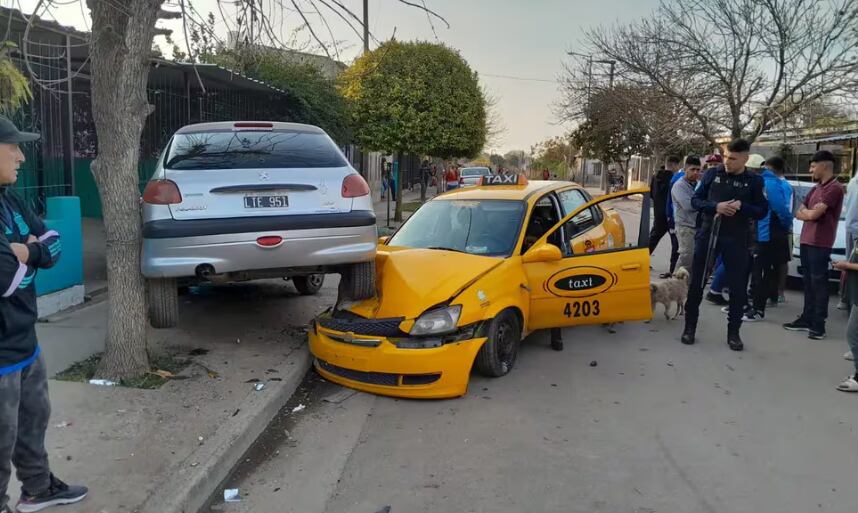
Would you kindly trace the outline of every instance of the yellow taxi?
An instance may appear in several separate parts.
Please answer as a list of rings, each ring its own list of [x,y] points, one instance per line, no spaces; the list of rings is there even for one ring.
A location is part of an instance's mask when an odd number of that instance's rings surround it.
[[[377,258],[377,296],[360,302],[343,302],[314,320],[308,336],[317,371],[328,380],[350,387],[379,394],[415,398],[447,398],[466,394],[472,366],[486,376],[499,377],[509,372],[514,366],[521,340],[535,330],[651,318],[648,237],[649,196],[645,189],[612,194],[594,199],[577,183],[554,181],[531,181],[513,175],[485,177],[478,187],[455,190],[436,197],[419,208],[391,237],[380,241]],[[644,196],[636,243],[629,243],[621,215],[607,203],[633,194]]]

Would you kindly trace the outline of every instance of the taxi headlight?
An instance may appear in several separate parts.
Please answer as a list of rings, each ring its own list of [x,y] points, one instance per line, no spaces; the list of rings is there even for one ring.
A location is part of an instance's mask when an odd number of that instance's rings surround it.
[[[462,307],[460,304],[447,307],[439,308],[427,311],[418,318],[410,331],[410,335],[415,336],[437,335],[451,333],[455,331],[461,314]]]

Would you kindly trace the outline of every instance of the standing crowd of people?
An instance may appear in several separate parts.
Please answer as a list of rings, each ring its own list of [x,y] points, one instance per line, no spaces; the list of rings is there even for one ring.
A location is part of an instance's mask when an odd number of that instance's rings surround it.
[[[844,392],[858,392],[858,364],[854,358],[858,351],[858,250],[855,245],[858,234],[858,193],[846,194],[846,187],[838,180],[835,155],[825,150],[817,151],[811,159],[809,171],[815,184],[797,206],[793,189],[785,177],[786,162],[777,155],[766,159],[750,152],[750,143],[742,138],[729,142],[723,155],[668,157],[663,168],[653,175],[650,186],[654,215],[649,244],[651,255],[666,234],[672,245],[668,271],[658,276],[668,278],[680,267],[689,271],[690,277],[681,342],[695,344],[701,302],[705,299],[727,314],[727,346],[736,352],[745,348],[740,332],[742,323],[764,321],[767,307],[785,303],[784,290],[793,249],[793,217],[802,221],[799,250],[804,290],[804,305],[796,320],[782,325],[785,330],[806,332],[809,340],[825,339],[829,299],[829,278],[831,269],[843,271],[840,307],[851,308],[847,330],[849,350],[843,357],[854,362],[854,371],[836,387]],[[847,233],[846,260],[831,262],[831,256],[843,208]]]

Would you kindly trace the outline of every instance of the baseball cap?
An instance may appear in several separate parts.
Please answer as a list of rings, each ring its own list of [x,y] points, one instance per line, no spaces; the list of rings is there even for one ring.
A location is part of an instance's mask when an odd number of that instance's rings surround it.
[[[35,133],[25,132],[19,131],[15,125],[7,118],[3,116],[0,116],[0,143],[13,144],[35,141],[41,136]]]
[[[720,154],[710,154],[705,157],[705,163],[721,163],[724,161],[723,160]]]
[[[759,154],[751,154],[748,159],[747,164],[746,162],[746,167],[756,169],[762,168],[765,162],[765,158]]]

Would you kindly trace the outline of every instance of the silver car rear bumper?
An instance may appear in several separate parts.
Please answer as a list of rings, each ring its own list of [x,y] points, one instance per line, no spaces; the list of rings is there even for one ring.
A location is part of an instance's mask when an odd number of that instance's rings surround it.
[[[141,266],[142,274],[148,278],[172,278],[195,277],[199,266],[210,265],[217,274],[245,271],[300,267],[327,267],[371,261],[375,258],[378,238],[376,224],[361,226],[239,233],[163,238],[144,238]],[[261,236],[281,236],[284,242],[275,247],[262,247],[256,241]]]

